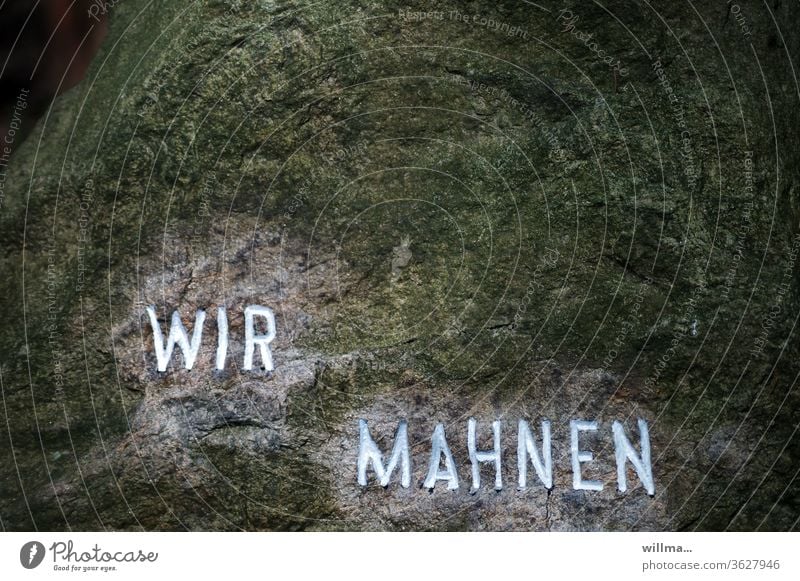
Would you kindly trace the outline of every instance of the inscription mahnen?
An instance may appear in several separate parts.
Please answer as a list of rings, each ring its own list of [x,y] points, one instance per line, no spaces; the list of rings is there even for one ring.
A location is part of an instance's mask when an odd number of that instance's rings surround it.
[[[359,419],[359,448],[357,464],[357,481],[363,488],[369,485],[368,473],[371,469],[378,484],[387,488],[399,466],[400,487],[409,488],[411,484],[412,470],[407,421],[401,420],[396,431],[390,456],[387,464],[383,453],[372,438],[367,420]],[[537,447],[536,439],[528,422],[521,419],[517,425],[517,488],[524,491],[529,485],[528,468],[532,466],[540,484],[550,491],[554,487],[551,424],[548,419],[541,422],[541,446]],[[628,462],[632,465],[646,492],[652,496],[656,493],[652,469],[649,432],[647,421],[638,419],[640,448],[638,452],[626,434],[621,422],[615,420],[612,425],[617,473],[617,489],[623,493],[628,490],[627,475]],[[494,469],[494,490],[503,491],[502,465],[501,420],[496,420],[491,423],[493,444],[491,450],[479,450],[477,446],[477,421],[471,417],[467,423],[467,448],[471,470],[470,492],[477,492],[481,487],[481,464],[490,464]],[[439,482],[446,483],[448,490],[457,490],[462,486],[453,456],[445,435],[444,424],[436,424],[431,439],[431,453],[422,487],[432,491]],[[602,491],[604,486],[601,481],[585,479],[582,473],[582,465],[593,461],[593,454],[581,446],[580,433],[598,430],[598,422],[574,419],[569,422],[570,430],[570,449],[573,490]]]

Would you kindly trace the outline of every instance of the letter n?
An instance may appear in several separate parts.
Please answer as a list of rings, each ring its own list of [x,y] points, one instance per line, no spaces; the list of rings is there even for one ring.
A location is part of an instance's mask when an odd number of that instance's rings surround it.
[[[370,463],[371,463],[381,486],[388,486],[393,472],[397,466],[398,462],[401,463],[401,486],[407,489],[410,485],[411,475],[410,457],[407,432],[407,423],[404,419],[400,421],[396,432],[391,456],[388,465],[384,466],[382,453],[370,435],[367,422],[360,418],[359,423],[359,432],[360,438],[358,460],[358,483],[362,486],[367,486],[367,470]]]
[[[630,460],[633,465],[638,476],[649,495],[654,496],[655,489],[651,463],[650,445],[648,427],[645,420],[639,418],[638,423],[640,434],[641,455],[637,454],[633,446],[625,434],[622,424],[618,421],[614,421],[612,427],[614,439],[618,481],[618,490],[624,493],[627,489],[626,468],[626,461]]]
[[[542,421],[542,452],[540,456],[528,423],[520,418],[518,425],[518,484],[520,490],[526,490],[527,484],[528,455],[530,457],[539,479],[548,491],[553,488],[553,477],[551,435],[551,426],[548,420]]]

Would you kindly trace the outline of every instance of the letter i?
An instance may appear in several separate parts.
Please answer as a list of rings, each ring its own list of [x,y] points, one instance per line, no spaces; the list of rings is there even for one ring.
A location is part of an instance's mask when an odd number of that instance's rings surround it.
[[[218,345],[216,359],[216,370],[224,370],[228,346],[228,322],[226,310],[224,306],[219,306],[217,315],[218,337]]]

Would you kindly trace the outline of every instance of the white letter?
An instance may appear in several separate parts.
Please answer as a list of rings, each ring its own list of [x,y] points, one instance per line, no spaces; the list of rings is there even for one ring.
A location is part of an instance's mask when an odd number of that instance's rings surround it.
[[[162,332],[153,306],[147,308],[154,335],[154,344],[157,360],[157,369],[161,372],[165,371],[171,358],[175,344],[179,345],[183,354],[185,369],[191,370],[199,352],[205,316],[204,310],[197,310],[191,343],[189,341],[188,335],[181,321],[180,316],[177,310],[173,312],[171,327],[165,348]]]
[[[219,306],[218,309],[217,319],[218,333],[218,345],[216,359],[216,370],[223,370],[225,366],[225,362],[228,346],[228,321],[225,306]]]
[[[276,332],[275,319],[272,310],[266,307],[258,306],[249,306],[245,308],[245,347],[244,370],[252,370],[255,344],[259,345],[262,359],[264,366],[267,371],[273,371],[273,366],[271,352],[268,346],[271,341],[275,338]],[[255,336],[254,315],[263,316],[267,321],[267,334]]]
[[[383,455],[371,437],[366,420],[359,419],[359,431],[360,439],[358,461],[358,483],[362,486],[367,486],[367,468],[371,462],[381,486],[388,486],[391,476],[399,461],[401,461],[401,486],[407,489],[410,485],[411,473],[409,449],[407,435],[407,424],[406,420],[401,420],[397,429],[391,457],[388,466],[384,467],[383,462]]]
[[[576,490],[586,490],[601,491],[604,485],[600,482],[595,480],[582,480],[580,463],[592,461],[593,457],[591,452],[579,450],[578,435],[579,431],[592,431],[597,430],[597,423],[594,421],[571,420],[570,424],[571,428],[571,447],[573,478],[573,488]]]
[[[501,458],[500,437],[500,421],[495,421],[492,423],[493,435],[493,451],[477,451],[476,446],[476,421],[473,417],[468,420],[468,447],[469,455],[472,466],[472,484],[471,491],[476,492],[480,487],[480,468],[479,463],[484,462],[494,462],[495,466],[495,490],[502,490]]]
[[[542,454],[544,463],[538,452],[528,424],[525,420],[520,420],[518,427],[518,458],[519,488],[523,490],[527,487],[527,456],[530,455],[537,474],[540,480],[549,491],[553,485],[551,435],[550,422],[546,420],[542,421]]]
[[[633,465],[638,476],[649,495],[654,496],[655,490],[651,462],[649,435],[646,420],[638,419],[638,423],[640,434],[641,456],[637,455],[633,446],[626,436],[622,424],[618,421],[614,421],[612,426],[614,438],[618,481],[618,490],[624,493],[627,489],[626,474],[626,460],[630,460]]]
[[[459,488],[458,478],[453,458],[445,438],[444,426],[440,423],[436,427],[433,434],[431,444],[432,448],[429,469],[427,476],[424,482],[424,487],[432,490],[438,480],[444,480],[448,481],[448,490],[455,490]],[[439,470],[441,456],[443,453],[445,457],[445,471],[441,472]]]

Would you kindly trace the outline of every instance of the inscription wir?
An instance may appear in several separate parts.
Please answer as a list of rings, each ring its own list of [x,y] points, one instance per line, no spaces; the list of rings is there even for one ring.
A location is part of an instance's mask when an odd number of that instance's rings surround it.
[[[177,310],[173,312],[170,328],[165,342],[159,321],[154,307],[150,306],[146,308],[153,332],[155,352],[158,372],[166,372],[176,344],[181,351],[185,369],[192,370],[200,350],[206,315],[205,310],[197,310],[191,340]],[[263,367],[267,371],[272,371],[274,367],[270,345],[276,335],[275,315],[270,308],[251,304],[244,309],[245,327],[245,350],[243,368],[248,371],[253,369],[255,352],[258,347]],[[229,341],[228,316],[224,306],[218,306],[217,311],[217,335],[216,370],[223,370],[226,364]],[[262,334],[257,332],[257,320],[261,320],[266,329]]]

